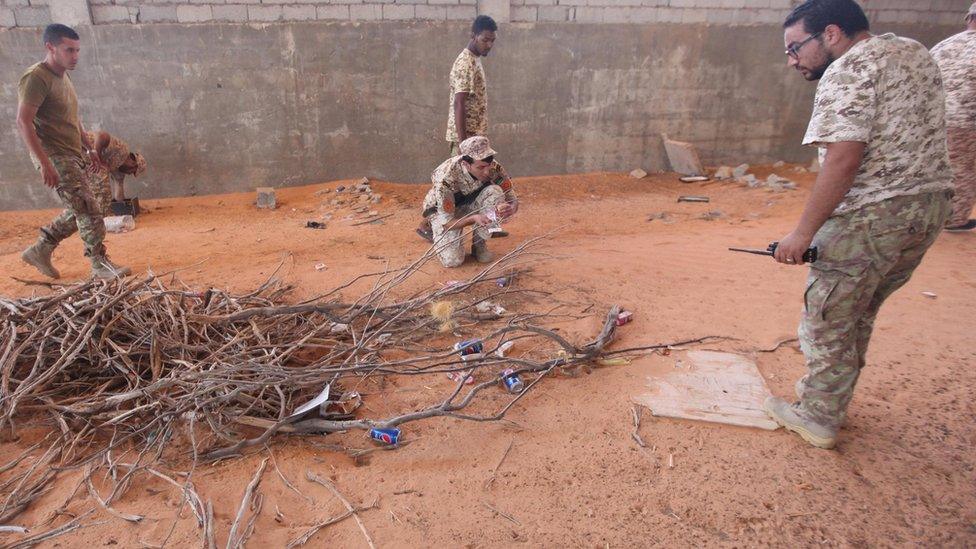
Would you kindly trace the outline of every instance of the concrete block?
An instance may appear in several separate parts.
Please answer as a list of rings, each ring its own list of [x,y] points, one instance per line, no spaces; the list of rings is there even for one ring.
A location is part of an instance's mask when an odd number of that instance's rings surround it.
[[[118,23],[122,22],[127,23],[130,21],[129,10],[126,6],[104,5],[93,5],[91,8],[92,14],[92,18],[95,24]]]
[[[140,7],[139,16],[139,22],[145,23],[166,22],[173,22],[177,21],[176,6],[169,5],[163,6],[146,5]]]
[[[700,0],[670,0],[668,5],[673,8],[688,8],[699,7],[700,4]]]
[[[605,7],[604,23],[628,23],[632,24],[649,23],[653,23],[658,21],[660,8],[630,7]]]
[[[277,207],[275,189],[271,187],[258,187],[256,190],[257,196],[256,201],[256,205],[258,208],[273,209]]]
[[[448,20],[473,20],[477,15],[477,9],[475,5],[460,5],[456,6],[445,6],[445,12]]]
[[[604,5],[608,7],[628,7],[641,6],[641,0],[596,0],[600,5]],[[591,2],[590,5],[594,5],[595,2]]]
[[[557,22],[567,21],[569,17],[569,8],[562,6],[539,6],[538,10],[538,21]]]
[[[306,5],[287,5],[283,7],[283,16],[284,20],[293,21],[302,21],[315,20],[317,16],[316,13],[316,6],[308,4]]]
[[[793,5],[792,0],[769,0],[768,8],[775,9],[786,10],[787,12],[792,9]]]
[[[733,14],[734,10],[730,9],[709,9],[706,15],[706,22],[712,24],[728,25],[733,23]]]
[[[574,11],[574,21],[582,23],[604,23],[605,10],[601,7],[577,7]]]
[[[477,0],[477,10],[479,15],[487,15],[493,18],[499,24],[511,21],[511,5],[509,0]]]
[[[537,19],[537,7],[533,6],[512,6],[510,14],[510,22],[535,22]]]
[[[240,22],[244,22],[248,21],[247,6],[236,4],[234,5],[217,5],[212,7],[213,16],[214,20],[219,21]]]
[[[51,23],[50,13],[48,7],[19,7],[13,9],[16,22],[16,26],[25,27],[45,26]]]
[[[668,7],[669,5],[668,0],[642,0],[642,5],[649,7]]]
[[[177,7],[177,20],[181,23],[194,23],[198,22],[211,21],[213,17],[212,9],[210,5],[181,5]]]
[[[350,7],[347,5],[334,5],[320,6],[322,5],[316,7],[316,15],[317,19],[350,20]]]
[[[0,5],[4,5],[11,9],[18,7],[26,7],[30,5],[29,0],[6,0],[0,3]]]
[[[0,6],[0,27],[13,27],[16,25],[16,21],[13,10],[5,7]]]
[[[681,23],[686,24],[706,23],[707,13],[708,10],[701,8],[692,8],[690,9],[686,9],[682,11],[682,16]]]
[[[265,22],[276,21],[280,21],[283,16],[282,6],[278,5],[248,5],[248,17],[249,21],[261,21]]]
[[[667,155],[673,171],[683,175],[704,175],[705,171],[703,167],[696,149],[693,144],[686,142],[671,140],[666,134],[662,134],[662,137]]]
[[[381,5],[373,4],[365,4],[363,5],[353,5],[349,6],[350,12],[350,18],[353,20],[382,20],[382,9]]]
[[[446,20],[446,7],[442,6],[418,5],[415,10],[415,16],[417,19],[428,20]]]
[[[393,3],[402,4],[413,4],[426,5],[426,0],[394,0]]]
[[[415,14],[414,10],[416,6],[410,5],[394,4],[382,5],[382,15],[384,20],[406,20],[413,19]]]
[[[71,26],[89,25],[92,24],[92,17],[87,0],[58,0],[55,2],[50,2],[49,15],[52,21],[54,21]],[[30,4],[35,5],[34,0]]]
[[[428,0],[428,2],[426,3],[433,5],[433,4],[446,5],[457,5],[459,4],[458,0]]]

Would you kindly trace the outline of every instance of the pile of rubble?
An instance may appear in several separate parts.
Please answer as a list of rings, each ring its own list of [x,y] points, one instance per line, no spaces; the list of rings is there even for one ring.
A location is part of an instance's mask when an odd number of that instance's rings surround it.
[[[750,166],[747,164],[742,164],[734,168],[726,166],[719,167],[714,173],[713,178],[717,180],[734,180],[751,188],[765,188],[779,192],[789,190],[795,190],[797,187],[796,183],[784,177],[774,174],[770,174],[765,180],[757,178],[754,174],[748,173]]]
[[[368,178],[364,177],[356,184],[348,187],[341,185],[335,188],[336,197],[329,200],[328,204],[335,208],[346,208],[352,211],[345,219],[352,219],[359,215],[368,218],[378,216],[379,212],[371,209],[372,205],[379,204],[383,198],[382,194],[373,192]],[[322,194],[331,193],[330,189],[322,189],[315,194]],[[327,214],[330,219],[333,214]]]

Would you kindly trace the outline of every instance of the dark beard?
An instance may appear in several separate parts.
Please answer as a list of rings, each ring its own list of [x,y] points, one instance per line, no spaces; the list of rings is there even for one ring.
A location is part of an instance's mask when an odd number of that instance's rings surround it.
[[[836,59],[833,55],[828,52],[827,54],[827,58],[824,64],[814,69],[811,69],[811,73],[807,80],[812,81],[816,81],[820,80],[827,69]]]

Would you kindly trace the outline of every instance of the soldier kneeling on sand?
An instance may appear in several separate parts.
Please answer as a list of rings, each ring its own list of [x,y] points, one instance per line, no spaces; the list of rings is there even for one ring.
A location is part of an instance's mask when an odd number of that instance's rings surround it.
[[[501,164],[494,160],[496,153],[490,146],[488,139],[483,136],[475,136],[462,141],[459,146],[460,155],[449,158],[436,168],[431,177],[433,185],[424,200],[422,209],[424,217],[429,220],[432,238],[440,261],[446,267],[457,267],[465,261],[463,228],[473,225],[472,253],[480,263],[492,262],[493,257],[486,245],[493,228],[497,230],[498,220],[509,217],[518,211],[518,202],[511,180]]]

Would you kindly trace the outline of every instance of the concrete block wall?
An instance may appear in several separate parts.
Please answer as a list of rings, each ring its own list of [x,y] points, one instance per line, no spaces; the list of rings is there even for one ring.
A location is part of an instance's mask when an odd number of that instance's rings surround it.
[[[261,23],[323,20],[390,21],[418,20],[435,21],[471,19],[480,13],[490,15],[500,22],[530,23],[535,22],[617,24],[680,23],[684,24],[751,25],[778,24],[798,0],[0,0],[0,27],[35,27],[47,25],[53,20],[64,21],[64,10],[59,6],[74,4],[70,9],[94,24],[208,23],[212,22]],[[862,4],[872,22],[880,24],[901,24],[922,23],[936,25],[959,24],[967,2],[963,0],[862,0]]]

